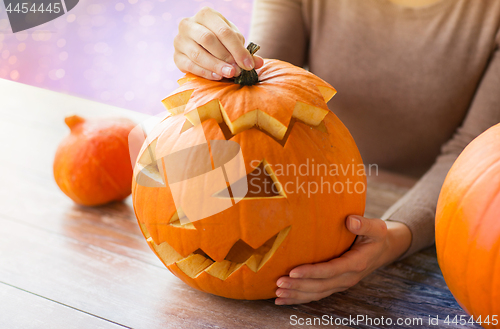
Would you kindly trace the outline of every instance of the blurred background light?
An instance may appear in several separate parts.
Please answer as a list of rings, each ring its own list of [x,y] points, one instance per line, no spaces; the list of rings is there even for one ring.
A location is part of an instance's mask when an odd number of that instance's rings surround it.
[[[0,3],[0,78],[19,82],[98,101],[144,113],[154,114],[164,111],[160,101],[177,87],[176,81],[183,75],[177,68],[173,60],[173,40],[178,30],[178,23],[184,17],[192,16],[204,6],[209,6],[220,12],[236,25],[247,39],[253,0],[158,0],[154,1],[142,0],[120,0],[115,1],[81,0],[73,10],[54,20],[31,29],[13,34],[10,27],[4,5]]]

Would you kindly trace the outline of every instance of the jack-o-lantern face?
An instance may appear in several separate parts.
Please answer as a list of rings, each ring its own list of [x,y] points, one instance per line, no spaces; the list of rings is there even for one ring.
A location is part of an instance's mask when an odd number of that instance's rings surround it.
[[[339,256],[348,249],[355,237],[345,227],[345,218],[351,214],[362,215],[364,211],[366,182],[359,152],[349,132],[338,118],[328,110],[326,103],[335,93],[333,87],[307,71],[277,60],[265,60],[264,66],[258,70],[259,83],[244,87],[228,80],[211,81],[188,74],[180,81],[181,87],[163,101],[170,114],[152,130],[138,157],[134,173],[133,196],[134,207],[141,229],[153,251],[174,274],[193,287],[214,294],[235,299],[261,299],[275,297],[276,280],[300,264],[320,262]],[[193,129],[201,130],[208,143],[176,162],[181,168],[180,173],[187,173],[184,180],[195,179],[226,166],[222,183],[201,184],[176,196],[174,185],[183,179],[172,179],[168,155],[179,154],[171,151],[176,147],[188,143],[202,146],[192,138]],[[239,155],[244,177],[231,178],[226,164]],[[195,198],[201,193],[222,211],[206,211],[206,203],[200,211]],[[234,144],[218,147],[228,140]]]

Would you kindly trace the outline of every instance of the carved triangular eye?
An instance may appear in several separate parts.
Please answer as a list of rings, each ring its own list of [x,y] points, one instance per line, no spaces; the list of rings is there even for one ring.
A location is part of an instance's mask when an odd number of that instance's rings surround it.
[[[176,227],[195,230],[196,229],[194,225],[189,221],[181,207],[178,207],[176,211],[169,221],[169,225]]]
[[[268,163],[264,159],[254,170],[234,183],[229,187],[231,195],[234,199],[247,199],[270,198],[282,198],[286,197],[282,186]],[[238,187],[246,183],[248,187],[247,193],[244,195],[238,195],[236,191],[246,191]],[[227,197],[224,190],[213,195],[216,197]]]

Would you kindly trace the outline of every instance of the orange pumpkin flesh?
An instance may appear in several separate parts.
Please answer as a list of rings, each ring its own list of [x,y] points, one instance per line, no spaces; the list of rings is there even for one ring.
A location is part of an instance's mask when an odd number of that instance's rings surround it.
[[[173,273],[194,288],[221,296],[238,299],[261,299],[275,297],[276,280],[298,265],[325,261],[340,255],[348,249],[355,237],[345,227],[345,216],[364,213],[365,193],[316,193],[309,196],[296,186],[315,182],[319,187],[324,180],[331,184],[365,184],[365,176],[357,171],[362,160],[351,136],[340,120],[328,110],[326,103],[335,93],[334,88],[309,72],[287,63],[275,60],[265,60],[264,66],[257,70],[260,82],[251,86],[241,86],[228,80],[211,81],[188,74],[178,82],[182,85],[162,102],[171,113],[150,134],[139,155],[134,171],[133,204],[142,231],[152,250]],[[247,196],[233,206],[221,212],[194,222],[182,223],[183,210],[176,208],[164,170],[165,162],[159,155],[172,146],[172,135],[176,143],[182,144],[189,130],[196,124],[198,115],[207,141],[230,140],[238,143],[243,153],[246,174],[251,175],[258,167],[266,169],[266,176],[278,187],[275,192],[268,195]],[[307,164],[329,166],[333,164],[348,171],[337,175],[296,175],[292,170],[279,172],[279,168],[290,164],[296,167]],[[157,170],[146,167],[155,158]],[[291,193],[285,190],[284,186],[294,186]],[[197,165],[187,161],[186,167]],[[138,181],[149,182],[142,185]]]
[[[483,322],[488,315],[490,323],[494,314],[500,316],[500,123],[486,131],[469,144],[460,155],[448,173],[440,194],[436,216],[436,247],[439,264],[448,287],[464,310],[476,319],[480,316]],[[494,328],[493,323],[481,325],[486,328]]]
[[[62,191],[75,202],[82,205],[93,206],[124,199],[131,193],[132,171],[128,146],[128,135],[135,125],[132,121],[125,119],[100,119],[86,120],[78,116],[69,116],[65,120],[71,132],[61,143],[56,152],[53,168],[55,180]]]

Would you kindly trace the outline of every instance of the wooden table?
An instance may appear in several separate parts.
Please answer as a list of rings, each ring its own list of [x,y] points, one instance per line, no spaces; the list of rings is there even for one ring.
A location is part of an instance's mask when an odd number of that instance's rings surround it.
[[[257,301],[236,301],[214,296],[192,289],[171,274],[150,250],[137,225],[130,200],[95,208],[78,207],[57,188],[52,173],[52,161],[58,143],[69,132],[62,119],[67,115],[76,113],[85,116],[126,116],[138,122],[145,119],[145,115],[78,98],[0,79],[0,328],[117,328],[122,327],[147,328],[291,328],[290,319],[295,316],[305,321],[327,315],[339,319],[366,315],[372,318],[423,318],[423,325],[409,328],[449,328],[461,326],[428,326],[428,317],[438,315],[441,321],[446,317],[465,314],[449,292],[439,269],[434,248],[427,249],[404,260],[379,270],[348,291],[335,294],[319,302],[294,306],[274,306],[273,300]],[[378,177],[370,177],[366,216],[378,217],[411,187],[415,180],[382,172]],[[350,324],[332,328],[374,328],[378,325]],[[385,328],[404,327],[393,324]]]

